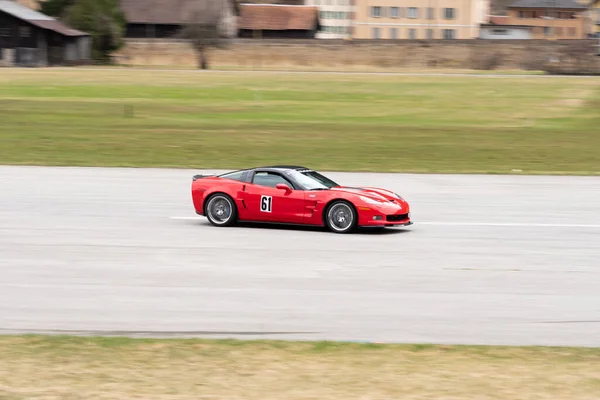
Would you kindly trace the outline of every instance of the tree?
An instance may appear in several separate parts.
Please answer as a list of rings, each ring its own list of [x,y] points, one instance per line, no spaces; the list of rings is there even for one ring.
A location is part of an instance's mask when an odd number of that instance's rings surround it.
[[[125,18],[120,8],[119,0],[47,0],[41,4],[41,12],[58,18],[73,28],[87,32],[91,34],[93,43],[92,50],[94,59],[105,61],[109,60],[111,53],[118,49],[124,44],[123,39],[123,35],[126,23]]]
[[[196,53],[198,66],[199,69],[208,69],[208,62],[206,53],[208,48],[212,47],[217,48],[222,48],[226,47],[230,38],[235,37],[237,31],[235,24],[236,5],[230,0],[197,0],[196,6],[189,19],[178,35],[178,37],[189,40],[192,47]]]
[[[43,1],[37,0],[40,7],[40,12],[47,15],[59,18],[63,17],[64,13],[67,8],[75,3],[75,0],[49,0]]]

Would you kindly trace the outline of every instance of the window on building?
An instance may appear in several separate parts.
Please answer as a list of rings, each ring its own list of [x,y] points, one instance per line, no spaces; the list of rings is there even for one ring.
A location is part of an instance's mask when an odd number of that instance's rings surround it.
[[[399,18],[399,8],[397,7],[391,7],[390,10],[390,15],[388,15],[392,18]]]
[[[453,29],[444,29],[443,31],[443,35],[444,39],[448,40],[451,39],[455,39],[455,30]]]
[[[535,12],[531,11],[519,11],[519,18],[527,19],[534,18]]]
[[[382,8],[379,6],[372,6],[371,9],[371,16],[374,17],[381,17],[382,15]]]
[[[31,31],[30,27],[24,26],[19,28],[19,36],[22,37],[27,38],[25,37],[30,37],[31,33]]]
[[[556,27],[555,32],[556,35],[558,36],[562,36],[563,34],[563,28],[561,27]]]
[[[372,37],[375,39],[380,39],[380,28],[376,27],[375,26],[372,30]]]
[[[398,37],[397,28],[390,28],[390,38],[396,40],[394,39],[398,39]]]
[[[0,37],[8,37],[10,36],[10,32],[9,28],[5,27],[1,27],[3,28],[0,28]]]
[[[413,40],[416,39],[416,29],[409,29],[409,39]]]
[[[426,31],[426,35],[427,39],[434,39],[434,30],[432,29],[427,29]]]
[[[549,27],[544,27],[544,35],[546,36],[550,36],[551,32],[551,28]]]
[[[427,19],[429,20],[433,20],[435,17],[435,9],[431,7],[427,8]]]
[[[414,7],[409,7],[407,11],[408,11],[408,13],[407,17],[413,19],[418,18],[418,8]]]
[[[444,18],[450,20],[454,19],[455,17],[455,9],[453,8],[444,8]]]
[[[576,36],[576,28],[572,27],[569,27],[568,29],[568,33],[570,37],[572,37]]]

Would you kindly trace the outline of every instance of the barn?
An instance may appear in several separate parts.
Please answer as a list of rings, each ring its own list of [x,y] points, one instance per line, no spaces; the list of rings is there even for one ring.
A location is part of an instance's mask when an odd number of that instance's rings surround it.
[[[11,0],[0,0],[0,65],[7,66],[41,67],[48,66],[85,64],[91,61],[91,35],[71,28],[53,18]]]

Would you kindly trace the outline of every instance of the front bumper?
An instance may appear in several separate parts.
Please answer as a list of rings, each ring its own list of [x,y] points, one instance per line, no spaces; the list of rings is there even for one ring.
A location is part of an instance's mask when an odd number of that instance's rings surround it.
[[[359,226],[364,227],[393,227],[408,226],[413,224],[410,217],[410,212],[404,213],[390,214],[386,214],[375,211],[367,213],[360,216],[359,221]]]

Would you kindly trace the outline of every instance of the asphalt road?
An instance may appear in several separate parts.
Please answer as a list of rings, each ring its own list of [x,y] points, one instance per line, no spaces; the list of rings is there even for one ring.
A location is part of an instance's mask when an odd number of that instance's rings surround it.
[[[323,339],[392,342],[600,346],[600,177],[484,176],[361,174],[329,173],[343,184],[384,186],[400,193],[411,203],[415,226],[381,233],[338,235],[317,229],[250,226],[217,229],[195,215],[190,202],[191,175],[200,171],[173,170],[0,167],[0,329],[1,333],[29,332],[56,332],[143,335],[302,339]]]

